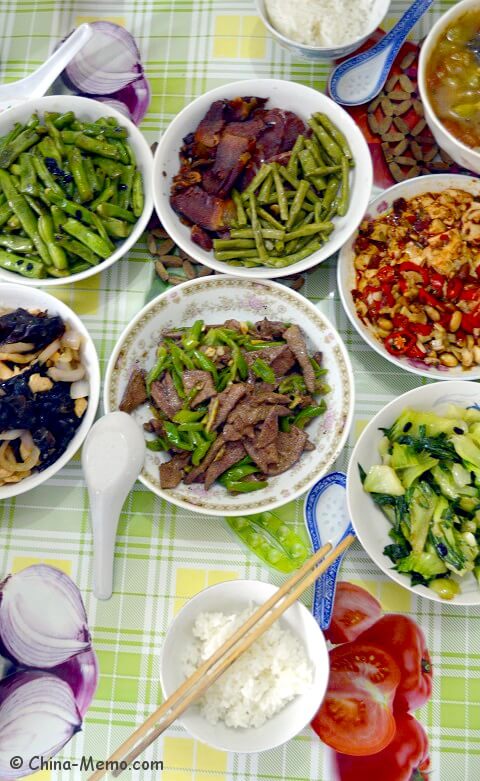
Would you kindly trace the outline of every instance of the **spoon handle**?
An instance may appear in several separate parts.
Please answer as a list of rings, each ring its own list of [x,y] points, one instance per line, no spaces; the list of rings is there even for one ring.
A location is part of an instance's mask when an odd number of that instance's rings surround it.
[[[412,28],[428,9],[432,4],[434,0],[415,0],[401,17],[398,21],[377,45],[378,47],[377,51],[384,48],[388,45],[393,43],[393,51],[395,56],[406,37]]]
[[[319,550],[328,539],[334,546],[350,534],[356,535],[346,513],[345,502],[346,474],[340,472],[334,472],[327,475],[318,482],[309,493],[305,505],[305,521],[314,552]],[[313,615],[322,630],[327,629],[330,625],[333,609],[338,573],[343,555],[329,567],[329,569],[315,582],[312,609]],[[342,490],[327,497],[328,490],[334,486],[338,487]],[[321,508],[322,502],[325,502],[323,515]]]
[[[120,497],[121,503],[108,493],[90,491],[91,522],[93,535],[93,592],[96,599],[107,600],[112,596],[113,586],[114,555],[119,517],[123,504],[124,495]]]

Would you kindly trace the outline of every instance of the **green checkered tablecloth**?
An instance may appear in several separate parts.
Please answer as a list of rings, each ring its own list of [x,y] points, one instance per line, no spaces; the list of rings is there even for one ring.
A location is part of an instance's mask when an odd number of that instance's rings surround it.
[[[185,600],[209,584],[240,577],[281,580],[233,541],[222,519],[196,515],[165,504],[137,483],[127,501],[121,519],[116,553],[114,597],[108,602],[96,602],[91,591],[92,551],[87,498],[78,457],[45,485],[0,506],[0,576],[38,561],[47,561],[67,571],[77,582],[84,596],[101,670],[99,688],[82,730],[60,756],[78,762],[83,753],[103,760],[160,703],[159,660],[166,629]],[[291,79],[322,90],[327,67],[295,61],[269,38],[255,14],[253,0],[34,0],[0,0],[0,82],[22,78],[42,63],[58,40],[80,22],[104,17],[125,25],[138,40],[154,97],[142,128],[151,143],[184,105],[208,89],[239,78],[272,77]],[[430,738],[433,781],[477,781],[480,777],[480,609],[445,607],[421,600],[386,579],[356,543],[343,565],[343,577],[360,583],[379,597],[386,610],[410,613],[426,632],[435,668],[434,696],[420,714]],[[329,781],[325,749],[308,729],[284,747],[258,755],[235,755],[215,751],[191,739],[181,727],[175,725],[145,756],[163,760],[164,772],[126,772],[126,778],[172,781]],[[127,259],[84,283],[55,292],[81,315],[96,343],[103,371],[119,333],[149,297],[154,271],[143,244],[138,244]],[[394,396],[416,386],[421,380],[396,369],[369,349],[352,329],[342,311],[335,283],[335,263],[329,262],[309,275],[303,292],[335,322],[353,360],[357,397],[354,426],[349,444],[338,466],[343,468],[356,435],[367,420]],[[75,781],[83,776],[78,770],[40,770],[37,781]],[[449,3],[438,0],[413,37],[420,38]],[[291,524],[302,525],[302,501],[283,507],[280,514]],[[392,0],[389,24],[408,6],[403,0]]]

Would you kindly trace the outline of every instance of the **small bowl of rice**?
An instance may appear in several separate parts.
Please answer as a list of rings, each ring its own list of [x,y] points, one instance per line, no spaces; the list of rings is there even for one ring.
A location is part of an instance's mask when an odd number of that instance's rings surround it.
[[[257,11],[263,23],[277,42],[296,56],[311,60],[331,60],[344,57],[360,47],[382,22],[390,6],[390,0],[294,0],[256,0]]]
[[[320,706],[327,688],[329,673],[329,657],[324,636],[313,616],[302,603],[296,602],[208,689],[200,700],[189,708],[178,722],[195,738],[219,750],[241,753],[255,753],[272,749],[290,740],[307,727]],[[182,608],[168,630],[162,653],[160,676],[164,698],[168,697],[247,620],[250,614],[276,592],[276,586],[259,581],[235,580],[217,584],[200,592]]]

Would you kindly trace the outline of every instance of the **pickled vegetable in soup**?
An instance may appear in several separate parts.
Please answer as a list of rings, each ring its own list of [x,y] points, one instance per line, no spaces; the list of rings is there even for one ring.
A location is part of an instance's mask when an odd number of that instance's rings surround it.
[[[468,146],[480,149],[480,9],[464,15],[449,26],[441,38],[427,65],[427,86],[434,111],[447,129],[458,139]]]

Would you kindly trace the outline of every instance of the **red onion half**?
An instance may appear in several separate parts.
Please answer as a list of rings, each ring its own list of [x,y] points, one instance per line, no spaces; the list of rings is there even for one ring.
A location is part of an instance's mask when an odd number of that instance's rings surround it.
[[[150,88],[144,73],[139,50],[133,36],[124,28],[109,21],[98,21],[90,23],[94,34],[83,48],[70,62],[63,73],[63,79],[69,88],[78,94],[94,98],[113,105],[117,108],[119,103],[126,107],[128,116],[136,125],[142,120],[148,108],[150,100]]]
[[[81,595],[75,583],[63,572],[47,565],[40,564],[31,566],[5,579],[0,585],[0,639],[7,654],[18,664],[23,666],[50,669],[91,648],[90,636],[87,624],[87,618]]]
[[[24,671],[8,677],[0,683],[0,778],[5,781],[29,775],[39,767],[40,758],[48,759],[57,753],[72,737],[80,729],[82,720],[70,686],[63,680],[49,673],[41,671]],[[17,768],[11,764],[12,757],[20,757],[23,761],[22,767]]]

